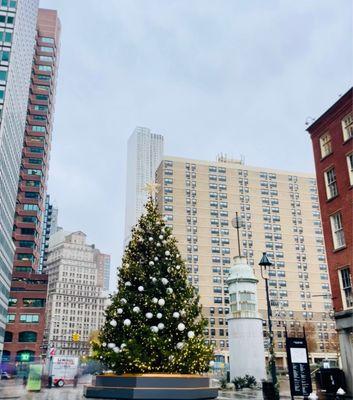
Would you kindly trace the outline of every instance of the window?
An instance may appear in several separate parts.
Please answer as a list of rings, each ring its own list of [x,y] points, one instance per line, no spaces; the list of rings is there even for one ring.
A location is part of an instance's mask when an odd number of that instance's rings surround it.
[[[343,228],[342,221],[342,217],[340,212],[339,212],[329,217],[330,218],[332,234],[333,239],[334,249],[338,249],[345,246],[345,241]]]
[[[322,158],[332,153],[332,149],[331,136],[329,133],[325,133],[327,134],[322,135],[319,140],[320,142],[321,156]]]
[[[39,65],[38,68],[39,71],[45,71],[50,72],[52,71],[52,67],[50,66],[43,65]]]
[[[40,38],[42,42],[47,43],[54,44],[54,39],[52,38],[46,37],[42,37]]]
[[[353,153],[352,153],[347,156],[347,160],[348,172],[349,176],[350,184],[353,185]]]
[[[336,180],[335,168],[332,168],[325,172],[325,177],[326,189],[327,199],[330,199],[338,195],[337,181]]]
[[[10,57],[10,52],[8,51],[1,51],[1,61],[5,61],[8,62]]]
[[[39,314],[21,314],[20,317],[20,322],[23,323],[38,323],[39,321]]]
[[[28,331],[23,331],[25,332],[20,332],[18,337],[18,341],[21,342],[36,342],[37,340],[37,334],[36,332]]]
[[[41,46],[40,49],[40,51],[44,52],[53,53],[54,49],[51,47]]]
[[[0,71],[0,81],[6,81],[7,77],[7,71],[1,70]]]
[[[24,297],[23,302],[24,307],[33,307],[31,308],[44,307],[45,305],[45,299],[37,299],[25,298]]]
[[[4,342],[12,342],[13,340],[13,333],[8,331],[5,331]]]
[[[343,305],[345,309],[353,307],[352,285],[351,274],[349,268],[349,267],[342,269],[339,271],[340,277],[341,292],[342,292]]]
[[[35,132],[46,132],[46,130],[44,126],[34,126],[36,125],[32,126],[32,131]]]
[[[348,115],[342,120],[342,127],[344,142],[353,136],[353,115],[352,113]]]
[[[7,314],[7,323],[12,323],[16,320],[15,319],[16,314]]]

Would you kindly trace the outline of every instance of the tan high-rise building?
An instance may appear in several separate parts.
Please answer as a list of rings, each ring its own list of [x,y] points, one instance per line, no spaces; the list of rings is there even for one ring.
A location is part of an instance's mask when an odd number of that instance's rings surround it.
[[[61,230],[50,237],[46,267],[46,272],[48,276],[48,290],[46,327],[49,347],[55,347],[57,355],[88,355],[90,350],[90,338],[102,325],[104,321],[104,312],[108,295],[103,290],[103,279],[100,274],[97,256],[98,252],[94,245],[86,244],[86,235],[80,231],[69,233]],[[74,341],[74,334],[78,334],[78,340]]]
[[[161,186],[158,196],[159,205],[179,244],[180,251],[186,260],[190,281],[199,291],[204,314],[209,319],[208,340],[215,345],[217,354],[226,356],[228,347],[226,318],[229,311],[228,289],[225,283],[233,258],[237,253],[237,233],[230,223],[237,211],[243,222],[240,232],[241,253],[254,268],[258,281],[259,310],[264,319],[264,336],[266,336],[266,322],[267,318],[265,288],[258,264],[264,250],[275,265],[270,269],[269,283],[276,352],[279,364],[285,363],[285,331],[300,334],[305,325],[308,338],[311,361],[319,361],[326,357],[335,359],[337,351],[335,327],[333,318],[326,260],[315,176],[311,174],[275,170],[248,166],[239,161],[220,158],[217,162],[201,161],[165,156],[156,173],[156,180]]]

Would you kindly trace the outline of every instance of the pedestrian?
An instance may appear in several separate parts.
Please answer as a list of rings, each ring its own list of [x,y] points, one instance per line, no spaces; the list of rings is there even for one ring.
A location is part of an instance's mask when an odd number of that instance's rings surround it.
[[[48,388],[51,388],[52,386],[52,375],[48,375]]]
[[[25,375],[24,373],[23,378],[23,386],[26,387],[28,378],[26,373]]]
[[[73,380],[73,387],[76,388],[77,386],[78,380],[78,376],[76,373]]]

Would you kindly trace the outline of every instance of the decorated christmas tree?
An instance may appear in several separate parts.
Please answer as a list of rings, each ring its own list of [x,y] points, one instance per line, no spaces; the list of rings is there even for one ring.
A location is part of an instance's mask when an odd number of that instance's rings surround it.
[[[187,272],[171,230],[165,223],[151,195],[146,205],[146,210],[133,230],[131,240],[126,248],[119,273],[118,292],[111,297],[111,302],[106,311],[106,321],[93,345],[93,356],[102,361],[106,366],[117,374],[130,373],[148,373],[155,372],[193,374],[208,371],[213,355],[212,348],[205,343],[204,330],[208,322],[202,317],[199,297],[194,288],[187,280]]]

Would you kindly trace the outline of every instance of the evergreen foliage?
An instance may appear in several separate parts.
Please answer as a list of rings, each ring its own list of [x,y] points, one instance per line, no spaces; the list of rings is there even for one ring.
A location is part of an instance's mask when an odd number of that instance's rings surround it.
[[[106,310],[106,321],[92,347],[94,356],[117,374],[155,372],[192,374],[206,372],[213,357],[213,349],[205,343],[204,330],[208,322],[202,316],[198,296],[193,286],[188,282],[186,266],[181,257],[171,230],[164,222],[155,202],[149,197],[145,212],[132,232],[132,238],[125,251],[119,273],[118,292],[111,297],[111,303]]]

